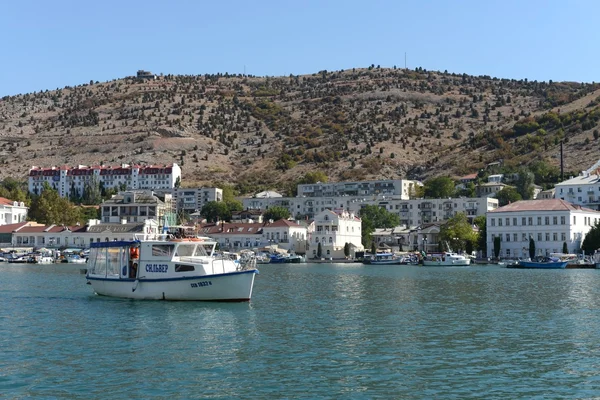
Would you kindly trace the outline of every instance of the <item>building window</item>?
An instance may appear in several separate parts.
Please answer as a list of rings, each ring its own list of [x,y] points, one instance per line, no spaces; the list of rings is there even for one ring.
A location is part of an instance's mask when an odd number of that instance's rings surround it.
[[[566,235],[563,231],[563,233],[561,233],[561,239],[562,241],[566,241]]]
[[[510,226],[510,218],[507,217],[506,220],[506,226]]]
[[[542,217],[537,217],[537,223],[538,227],[540,225],[542,225]]]
[[[506,235],[506,241],[509,242],[510,242],[510,234],[506,233],[508,234],[504,234]]]
[[[502,220],[500,217],[498,220],[498,226],[502,226]]]
[[[555,233],[553,233],[553,241],[555,241],[555,243],[558,239],[558,235],[555,231]]]
[[[493,218],[490,219],[491,226],[495,226],[495,219]]]
[[[538,233],[537,236],[537,240],[541,242],[542,240],[542,233]]]
[[[513,241],[516,242],[518,241],[518,235],[519,234],[515,233],[513,235]]]
[[[527,235],[526,233],[522,233],[522,241],[527,241]]]
[[[513,226],[517,226],[517,218],[515,218],[517,217],[513,218]]]
[[[566,224],[566,220],[565,216],[561,216],[561,225],[565,225]]]
[[[550,234],[551,233],[547,232],[546,231],[545,236],[546,241],[550,241]]]
[[[576,216],[573,216],[573,225],[576,225]]]
[[[550,225],[550,220],[549,216],[546,216],[545,219],[545,225]]]
[[[526,223],[526,217],[522,217],[522,225],[524,226],[528,225]]]
[[[557,225],[558,223],[558,218],[559,217],[555,216],[553,218],[553,225]]]
[[[528,225],[533,225],[533,217],[528,217]]]

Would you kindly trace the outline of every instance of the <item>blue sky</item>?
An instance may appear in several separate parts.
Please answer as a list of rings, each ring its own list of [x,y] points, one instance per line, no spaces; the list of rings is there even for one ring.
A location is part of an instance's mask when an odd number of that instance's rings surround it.
[[[139,68],[166,74],[242,73],[275,76],[380,65],[384,67],[404,67],[404,53],[409,68],[422,67],[427,69],[516,79],[596,82],[600,81],[597,19],[600,14],[600,1],[485,0],[325,1],[191,1],[81,1],[58,0],[54,1],[6,0],[0,8],[0,34],[2,38],[2,59],[0,63],[0,96],[24,93],[97,81],[105,81],[134,74]]]

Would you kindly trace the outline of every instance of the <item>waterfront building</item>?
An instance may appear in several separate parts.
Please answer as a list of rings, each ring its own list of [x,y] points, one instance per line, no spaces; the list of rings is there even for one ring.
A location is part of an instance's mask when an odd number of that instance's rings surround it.
[[[39,248],[43,247],[53,249],[72,248],[89,248],[91,243],[121,240],[133,240],[135,234],[154,233],[159,233],[158,222],[149,219],[142,222],[134,223],[110,223],[104,224],[97,220],[89,220],[85,226],[44,225],[31,221],[8,225],[0,226],[0,241],[3,246],[7,246]]]
[[[24,202],[19,202],[4,198],[0,197],[0,225],[12,224],[22,222],[26,220],[28,211],[28,207],[26,207]]]
[[[171,195],[166,193],[163,197],[164,201],[160,199],[151,191],[127,191],[116,194],[110,199],[103,201],[100,206],[102,223],[132,223],[144,222],[149,219],[158,221],[160,226],[172,226],[176,225],[176,216],[173,209]]]
[[[201,210],[206,203],[214,201],[223,201],[223,191],[219,188],[175,188],[170,192],[172,193],[173,201],[176,206],[178,212],[185,212],[190,214]]]
[[[198,232],[199,236],[209,236],[218,242],[221,249],[232,251],[238,251],[244,249],[262,248],[263,247],[279,248],[295,252],[299,254],[304,254],[306,249],[307,227],[299,222],[284,220],[279,220],[273,222],[263,223],[221,222],[204,224],[199,227]]]
[[[96,184],[95,182],[107,189],[136,190],[150,190],[173,189],[177,182],[181,180],[181,169],[176,163],[169,165],[133,165],[123,164],[119,166],[88,166],[80,165],[76,167],[65,166],[44,168],[34,166],[29,170],[28,188],[29,192],[35,194],[41,193],[44,183],[48,183],[50,187],[56,190],[61,197],[82,196],[86,185]]]
[[[353,258],[355,252],[364,250],[362,245],[361,220],[354,213],[339,209],[333,210],[327,209],[317,214],[308,229],[308,245],[309,249],[306,255],[310,258],[316,258],[319,245],[321,245],[321,257],[326,258],[345,258],[344,249],[346,242],[350,245],[351,252],[350,257]]]
[[[579,253],[584,237],[600,218],[600,212],[579,206],[560,199],[550,199],[548,200],[531,200],[515,202],[487,213],[486,220],[488,257],[494,257],[494,237],[500,237],[501,243],[500,257],[525,258],[529,257],[529,240],[531,237],[535,241],[536,255],[546,255],[563,251],[563,243],[567,244],[568,253]]]

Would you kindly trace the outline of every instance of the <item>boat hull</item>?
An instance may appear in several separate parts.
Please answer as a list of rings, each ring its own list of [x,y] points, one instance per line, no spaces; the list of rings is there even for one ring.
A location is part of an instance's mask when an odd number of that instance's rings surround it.
[[[259,270],[250,270],[221,274],[197,276],[188,276],[180,278],[160,279],[139,279],[101,278],[88,275],[87,277],[97,295],[122,298],[152,300],[223,301],[249,301],[251,297],[255,275]]]
[[[424,260],[423,262],[423,266],[442,266],[446,267],[451,266],[469,266],[471,260],[469,259],[465,259],[467,260],[459,260],[450,262],[446,261],[428,261]]]
[[[364,259],[363,264],[370,265],[407,265],[407,262],[406,262],[402,260],[385,260],[377,261],[369,260],[365,260]]]
[[[568,263],[567,261],[561,262],[543,262],[525,261],[521,261],[514,265],[508,266],[506,267],[513,268],[520,268],[541,269],[565,269]]]

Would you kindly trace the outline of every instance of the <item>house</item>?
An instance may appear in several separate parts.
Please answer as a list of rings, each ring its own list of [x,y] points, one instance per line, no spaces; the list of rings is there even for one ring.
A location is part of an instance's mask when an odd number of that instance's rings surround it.
[[[270,244],[277,244],[279,248],[280,248],[302,255],[306,254],[308,230],[307,226],[299,221],[292,221],[284,219],[282,219],[268,223],[263,226],[263,232],[266,239]]]
[[[28,210],[24,202],[15,201],[0,197],[0,225],[13,224],[26,221]]]
[[[546,199],[542,200],[528,200],[515,202],[487,213],[486,220],[488,257],[494,256],[494,241],[496,237],[500,237],[500,257],[529,257],[529,243],[530,237],[535,241],[536,255],[547,255],[551,253],[562,252],[565,243],[569,253],[579,253],[581,249],[581,244],[585,236],[600,218],[600,212],[579,206],[560,199]]]
[[[487,182],[477,186],[476,191],[478,197],[494,197],[498,192],[507,187],[510,186],[500,182]]]
[[[232,211],[231,222],[256,222],[263,223],[263,211],[255,209],[246,209],[248,210],[236,211]]]
[[[565,200],[578,205],[591,208],[596,210],[600,210],[600,160],[596,164],[586,171],[582,171],[580,175],[559,183],[555,185],[555,198]]]
[[[309,227],[309,249],[307,253],[307,258],[314,258],[318,257],[318,249],[320,244],[321,250],[321,257],[339,259],[345,258],[344,249],[346,243],[350,244],[350,257],[353,258],[355,252],[365,250],[362,245],[361,222],[360,218],[356,217],[354,213],[339,209],[337,210],[325,210],[316,215]]]

